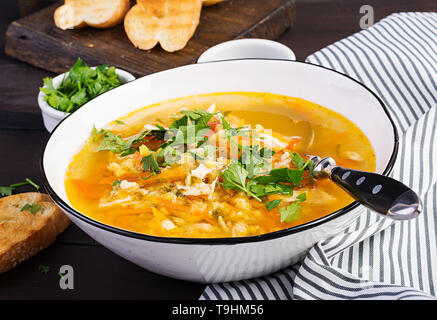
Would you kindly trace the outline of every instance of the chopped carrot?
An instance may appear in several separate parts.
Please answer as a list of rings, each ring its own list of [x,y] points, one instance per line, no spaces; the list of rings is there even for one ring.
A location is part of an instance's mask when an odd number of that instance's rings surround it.
[[[210,216],[205,212],[201,211],[191,211],[190,213],[195,216],[199,217],[208,222],[211,224],[215,225],[217,224],[217,220]]]
[[[301,137],[294,137],[290,138],[290,141],[287,146],[286,149],[293,150],[291,151],[295,150],[295,149],[297,145],[302,139]]]

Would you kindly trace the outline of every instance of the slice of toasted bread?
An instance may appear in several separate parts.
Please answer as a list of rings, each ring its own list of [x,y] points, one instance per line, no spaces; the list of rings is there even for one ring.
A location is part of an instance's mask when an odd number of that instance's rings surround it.
[[[124,21],[124,25],[126,33],[130,41],[137,47],[143,50],[147,50],[151,49],[159,42],[164,50],[171,52],[183,49],[186,45],[188,41],[193,35],[199,23],[202,4],[200,0],[138,0],[136,5],[131,8],[127,14]]]
[[[56,9],[54,15],[54,20],[57,27],[64,30],[78,28],[86,26],[91,26],[97,28],[109,28],[121,23],[130,7],[130,0],[65,0],[64,4]]]
[[[202,5],[207,6],[214,5],[214,4],[226,1],[228,0],[202,0]]]
[[[65,230],[71,222],[52,201],[48,195],[35,192],[28,192],[5,197],[0,199],[0,273],[6,272],[25,260],[31,257],[54,242],[57,235]],[[36,212],[32,213],[30,209],[22,210],[26,205],[40,206]]]

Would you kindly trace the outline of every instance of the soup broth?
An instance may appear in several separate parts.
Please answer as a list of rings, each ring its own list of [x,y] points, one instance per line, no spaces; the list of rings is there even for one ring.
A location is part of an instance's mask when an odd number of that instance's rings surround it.
[[[338,113],[303,99],[265,93],[249,93],[237,92],[206,94],[176,99],[145,107],[111,123],[103,129],[96,129],[80,151],[72,160],[66,174],[65,185],[68,198],[74,208],[93,219],[120,228],[151,235],[171,237],[235,237],[259,235],[299,225],[319,218],[345,207],[354,200],[330,180],[315,180],[312,176],[312,165],[305,155],[332,156],[338,165],[360,170],[375,171],[375,153],[368,139],[356,125]]]

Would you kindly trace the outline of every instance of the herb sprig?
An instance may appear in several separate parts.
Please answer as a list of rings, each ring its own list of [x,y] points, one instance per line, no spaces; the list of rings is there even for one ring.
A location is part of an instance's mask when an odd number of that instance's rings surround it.
[[[74,111],[93,98],[107,91],[120,85],[120,81],[115,71],[115,67],[109,67],[106,65],[99,66],[94,69],[90,68],[80,57],[73,66],[67,75],[56,89],[53,84],[53,78],[47,77],[43,79],[44,86],[39,89],[45,94],[44,100],[53,108],[67,113]]]
[[[161,172],[161,171],[158,164],[154,154],[150,154],[142,158],[140,163],[142,164],[144,172],[149,171],[156,174]]]
[[[250,190],[250,185],[246,181],[248,173],[243,167],[240,163],[234,163],[229,165],[227,169],[221,173],[221,177],[223,178],[223,182],[220,184],[226,189],[230,189],[245,192],[248,196],[252,197],[261,202],[263,201]]]
[[[41,205],[39,204],[31,203],[33,204],[26,204],[21,208],[20,212],[28,210],[32,214],[36,214],[41,209]]]
[[[33,186],[36,190],[39,190],[40,188],[41,187],[28,178],[26,178],[24,182],[21,182],[9,185],[10,186],[0,186],[0,195],[3,196],[8,196],[12,195],[13,191],[17,188],[22,186],[29,185]]]
[[[279,208],[280,217],[280,221],[284,223],[286,223],[294,221],[299,219],[301,215],[302,212],[300,203],[306,200],[306,193],[303,193],[298,196],[297,197],[297,201],[294,202],[287,206],[286,206]]]
[[[290,155],[294,168],[271,168],[271,159],[276,152],[266,147],[261,148],[259,144],[247,146],[238,144],[233,138],[238,137],[253,137],[251,130],[245,127],[234,128],[222,115],[221,121],[224,131],[224,137],[229,140],[231,146],[236,150],[238,155],[224,171],[220,172],[221,180],[220,185],[227,189],[244,192],[249,198],[253,198],[260,202],[264,202],[267,209],[272,210],[277,208],[281,216],[281,222],[292,222],[301,215],[301,203],[307,198],[305,193],[298,195],[295,201],[288,205],[281,206],[283,200],[277,199],[270,201],[265,201],[265,196],[279,194],[292,196],[295,188],[301,186],[305,179],[312,179],[313,163],[296,153],[291,153]],[[131,169],[127,168],[140,178],[146,180],[152,176],[161,172],[160,167],[171,164],[181,157],[184,153],[188,152],[198,159],[199,149],[205,148],[205,155],[216,153],[216,146],[205,143],[208,139],[207,134],[211,129],[211,119],[218,113],[210,113],[206,111],[196,109],[188,111],[181,111],[183,116],[175,120],[167,129],[161,126],[154,130],[144,131],[130,139],[126,140],[110,131],[103,129],[93,131],[94,137],[101,134],[103,138],[98,150],[108,150],[123,156],[131,154],[139,150],[139,147],[152,139],[157,139],[162,142],[153,152],[141,158],[141,164],[144,172],[150,172],[150,176],[142,177]],[[115,183],[114,190],[118,187]]]

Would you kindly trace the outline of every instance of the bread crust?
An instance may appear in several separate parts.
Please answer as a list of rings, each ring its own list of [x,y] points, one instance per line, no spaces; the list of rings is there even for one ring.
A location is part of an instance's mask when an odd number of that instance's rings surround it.
[[[81,28],[86,26],[90,26],[96,28],[108,28],[113,27],[122,22],[130,7],[130,0],[65,0],[64,4],[56,9],[54,13],[54,20],[57,27],[63,29],[63,30]]]
[[[58,234],[64,231],[69,226],[70,221],[66,215],[53,203],[48,195],[35,192],[29,192],[5,197],[0,199],[0,274],[10,270],[20,263],[30,258],[54,242]],[[41,205],[39,211],[33,214],[28,210],[20,210],[27,204]]]
[[[124,25],[126,33],[130,41],[138,48],[144,50],[150,50],[159,42],[162,48],[168,52],[172,52],[180,50],[184,48],[189,40],[194,34],[199,23],[202,4],[201,0],[138,0],[136,5],[131,8],[127,14],[124,21]]]

